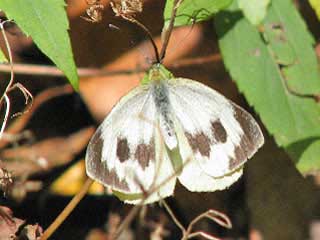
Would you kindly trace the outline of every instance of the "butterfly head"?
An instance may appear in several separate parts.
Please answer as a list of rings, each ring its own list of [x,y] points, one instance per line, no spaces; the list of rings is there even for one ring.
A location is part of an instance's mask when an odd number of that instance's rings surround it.
[[[142,86],[143,85],[145,85],[159,81],[158,82],[163,80],[170,79],[174,78],[173,74],[166,69],[162,64],[158,63],[153,65],[152,66],[147,72],[141,81]]]

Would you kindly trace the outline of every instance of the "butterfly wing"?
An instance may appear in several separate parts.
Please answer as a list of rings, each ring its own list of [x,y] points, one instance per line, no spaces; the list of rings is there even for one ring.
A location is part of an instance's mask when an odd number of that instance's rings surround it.
[[[86,168],[88,176],[117,192],[130,195],[140,194],[154,186],[158,185],[171,175],[173,174],[172,166],[159,135],[156,125],[158,121],[156,110],[148,87],[144,86],[139,86],[121,99],[115,106],[97,130],[89,143],[86,156]],[[173,194],[176,178],[166,183],[147,199],[148,203]],[[127,201],[135,204],[138,201]]]
[[[241,108],[233,103],[217,92],[210,88],[200,83],[191,80],[179,78],[168,81],[169,87],[169,97],[176,118],[175,127],[179,143],[180,154],[185,165],[178,179],[190,190],[195,191],[213,191],[217,189],[223,189],[230,185],[240,177],[242,172],[242,166],[257,150],[263,144],[264,140],[261,130],[251,115]]]
[[[175,123],[176,134],[179,142],[180,155],[183,161],[183,167],[181,172],[178,178],[181,183],[190,191],[195,192],[210,192],[224,189],[239,179],[243,171],[242,167],[229,174],[225,175],[221,177],[213,177],[207,174],[203,169],[198,160],[196,155],[191,147],[185,134],[181,124],[177,120]]]

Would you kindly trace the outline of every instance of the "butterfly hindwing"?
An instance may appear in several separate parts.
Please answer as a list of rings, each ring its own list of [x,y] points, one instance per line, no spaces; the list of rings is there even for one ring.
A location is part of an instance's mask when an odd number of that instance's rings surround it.
[[[181,125],[181,132],[178,137],[179,141],[179,146],[182,159],[186,162],[188,157],[193,156],[195,161],[190,161],[189,166],[194,165],[192,169],[199,169],[195,172],[202,172],[209,177],[217,178],[224,178],[232,175],[233,182],[240,176],[238,173],[245,161],[252,156],[263,143],[263,136],[259,127],[251,115],[212,89],[200,83],[191,80],[180,78],[168,80],[169,97],[176,119],[176,125]],[[179,178],[193,178],[192,173],[191,167],[185,167]],[[198,186],[200,192],[205,187]],[[186,154],[188,151],[188,147],[191,151],[190,155]],[[179,127],[175,127],[178,131]],[[203,181],[203,185],[207,184]]]
[[[233,183],[241,177],[243,168],[241,168],[227,175],[217,178],[215,178],[207,174],[200,165],[196,158],[197,158],[186,137],[183,129],[179,121],[175,121],[175,127],[177,136],[179,143],[179,148],[181,157],[183,160],[183,167],[181,172],[178,178],[182,185],[184,185],[189,191],[198,192],[210,192],[218,190],[222,190],[228,187]]]
[[[127,194],[138,194],[148,190],[152,184],[156,185],[173,174],[173,169],[162,142],[159,136],[156,125],[158,121],[157,113],[149,89],[145,86],[139,86],[119,101],[112,110],[98,129],[88,145],[86,160],[86,164],[87,174],[94,179],[113,190]],[[163,197],[172,195],[175,183],[175,178],[162,187],[157,193]],[[152,202],[152,196],[147,200]],[[153,198],[159,199],[155,194]]]

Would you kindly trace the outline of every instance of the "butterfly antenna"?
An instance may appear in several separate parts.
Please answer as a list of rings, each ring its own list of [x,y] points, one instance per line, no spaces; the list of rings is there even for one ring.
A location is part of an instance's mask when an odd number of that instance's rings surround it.
[[[143,29],[143,30],[146,34],[150,41],[152,45],[154,50],[156,63],[160,63],[161,59],[160,58],[158,49],[154,40],[150,32],[143,24],[138,21],[134,19],[134,20],[133,24],[134,23],[142,29]]]

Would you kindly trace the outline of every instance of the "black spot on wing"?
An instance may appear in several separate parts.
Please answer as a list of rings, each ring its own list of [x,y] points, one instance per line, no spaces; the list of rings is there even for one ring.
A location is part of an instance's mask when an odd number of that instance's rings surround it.
[[[149,165],[150,161],[154,160],[155,158],[155,154],[154,143],[146,144],[142,143],[138,145],[135,151],[134,157],[136,158],[143,170]]]
[[[194,135],[191,134],[187,132],[186,131],[185,135],[193,151],[196,152],[198,151],[200,154],[206,157],[209,157],[210,153],[210,141],[209,137],[202,132],[198,133]]]
[[[117,156],[121,163],[129,159],[130,155],[130,150],[127,139],[125,138],[119,138],[117,139],[116,154]]]
[[[210,137],[203,132],[200,132],[192,135],[191,133],[186,132],[185,134],[188,141],[191,147],[194,152],[199,152],[202,156],[210,158],[210,153],[212,141],[211,142]],[[213,142],[214,144],[221,143],[225,143],[227,139],[227,134],[225,129],[219,120],[216,121],[211,123],[211,133],[208,133],[213,135]]]
[[[107,165],[107,160],[103,159],[102,158],[103,144],[103,140],[101,136],[99,128],[91,140],[88,147],[86,159],[87,163],[86,162],[87,171],[93,179],[99,182],[108,187],[114,187],[118,190],[129,191],[129,187],[125,180],[120,180],[114,170],[108,170]]]
[[[220,143],[225,143],[227,140],[227,133],[225,129],[220,121],[221,120],[217,120],[211,123],[211,129],[213,136],[215,142]]]
[[[235,147],[234,154],[235,157],[230,159],[229,165],[229,169],[232,170],[236,169],[244,163],[250,157],[250,147],[248,146],[248,142],[244,139],[247,139],[243,136],[240,142],[240,145]]]

